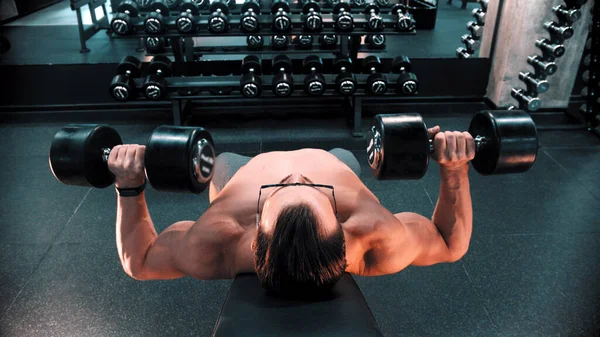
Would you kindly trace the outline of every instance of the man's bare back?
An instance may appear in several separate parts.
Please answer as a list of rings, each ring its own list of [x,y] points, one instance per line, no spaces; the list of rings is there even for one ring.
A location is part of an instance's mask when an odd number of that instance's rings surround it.
[[[259,190],[262,185],[276,183],[292,173],[298,173],[318,184],[332,185],[335,190],[339,222],[344,232],[347,266],[346,271],[354,274],[371,276],[395,273],[411,265],[423,266],[459,260],[468,249],[472,228],[472,212],[468,176],[468,163],[474,155],[474,143],[468,134],[447,132],[436,134],[436,159],[441,165],[440,196],[432,219],[410,212],[391,214],[347,165],[326,150],[313,149],[259,154],[241,167],[220,191],[211,183],[209,193],[210,207],[195,221],[181,221],[172,225],[158,235],[150,218],[143,193],[135,198],[118,198],[117,227],[117,248],[125,271],[132,277],[138,279],[170,279],[186,276],[202,279],[234,278],[238,273],[255,272],[252,243],[256,236],[256,208]],[[137,186],[143,178],[143,170],[132,176],[132,167],[136,167],[134,158],[143,158],[144,147],[133,145],[116,146],[114,159],[109,158],[109,168],[115,173],[117,186]],[[120,176],[136,177],[119,180]],[[262,197],[259,209],[265,204]]]

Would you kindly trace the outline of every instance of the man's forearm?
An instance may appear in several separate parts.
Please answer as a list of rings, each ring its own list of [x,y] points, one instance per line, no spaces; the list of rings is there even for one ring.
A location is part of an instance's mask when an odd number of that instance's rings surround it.
[[[441,179],[440,192],[439,196],[432,220],[442,235],[446,242],[450,251],[454,254],[461,256],[465,254],[468,248],[472,231],[472,206],[468,173],[468,165],[452,171],[441,168]]]
[[[124,269],[130,276],[141,269],[146,253],[149,247],[157,236],[155,228],[148,211],[145,199],[145,195],[143,192],[139,195],[134,197],[118,197],[117,204],[116,233],[116,240],[119,256]]]

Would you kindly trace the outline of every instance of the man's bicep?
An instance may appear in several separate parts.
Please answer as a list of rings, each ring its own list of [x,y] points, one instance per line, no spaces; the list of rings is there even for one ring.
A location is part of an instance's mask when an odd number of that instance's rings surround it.
[[[414,254],[414,258],[409,265],[418,266],[428,266],[445,262],[451,262],[451,254],[444,239],[433,222],[429,219],[419,214],[408,212],[394,214],[394,216],[404,224],[407,237],[414,242]]]

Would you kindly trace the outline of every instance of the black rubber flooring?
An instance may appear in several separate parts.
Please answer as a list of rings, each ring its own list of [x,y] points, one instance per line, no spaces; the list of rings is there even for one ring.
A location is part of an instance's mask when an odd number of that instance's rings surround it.
[[[470,170],[474,215],[474,229],[469,253],[460,262],[429,267],[410,267],[395,275],[367,278],[356,278],[385,336],[520,336],[527,337],[568,336],[598,336],[600,329],[600,140],[584,131],[542,131],[540,135],[541,148],[537,162],[529,172],[519,175],[483,177]],[[167,281],[137,281],[128,277],[121,268],[115,245],[115,192],[111,187],[103,190],[64,186],[54,179],[49,169],[47,155],[53,135],[64,123],[0,124],[0,206],[0,336],[210,336],[231,281],[200,281],[189,278]],[[201,123],[213,133],[219,152],[232,151],[248,155],[275,150],[289,150],[307,147],[323,148],[344,147],[352,150],[363,165],[363,180],[391,212],[411,211],[431,216],[438,195],[439,175],[435,162],[421,181],[377,181],[370,175],[364,151],[366,140],[351,138],[343,119],[286,119],[272,116],[258,120],[223,119]],[[198,218],[208,204],[208,194],[196,195],[160,193],[150,188],[146,195],[150,212],[159,233],[175,221]],[[163,121],[109,121],[128,143],[144,143],[153,128]],[[452,117],[430,116],[428,121],[445,129],[466,130],[474,108],[456,109]],[[87,122],[104,122],[102,115]]]

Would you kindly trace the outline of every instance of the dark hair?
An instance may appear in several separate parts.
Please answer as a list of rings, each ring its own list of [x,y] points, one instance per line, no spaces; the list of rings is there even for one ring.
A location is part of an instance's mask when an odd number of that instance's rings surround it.
[[[263,287],[275,295],[286,298],[303,298],[321,295],[328,292],[342,276],[346,267],[345,255],[346,251],[344,235],[340,225],[335,232],[328,235],[323,235],[314,212],[308,205],[302,203],[286,207],[279,214],[272,236],[265,233],[259,229],[257,234],[255,256],[255,262],[256,272]]]

